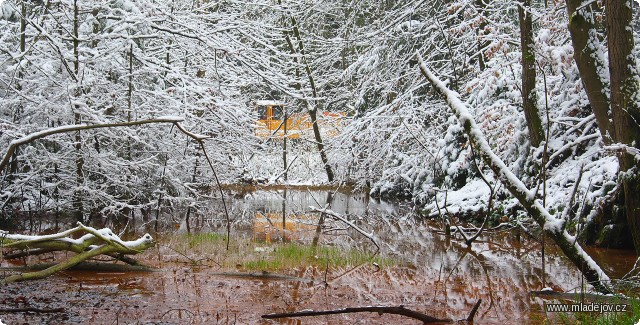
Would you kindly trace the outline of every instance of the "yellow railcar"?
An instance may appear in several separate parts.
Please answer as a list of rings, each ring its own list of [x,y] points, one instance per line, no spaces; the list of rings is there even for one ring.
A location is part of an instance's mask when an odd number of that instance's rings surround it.
[[[266,138],[283,139],[285,136],[290,139],[297,139],[304,138],[313,139],[312,123],[307,113],[297,113],[291,114],[286,112],[286,107],[284,103],[276,101],[261,100],[256,102],[257,110],[256,133],[257,137]],[[345,113],[339,112],[324,112],[318,118],[318,122],[322,135],[328,137],[336,136],[340,131],[344,122]]]

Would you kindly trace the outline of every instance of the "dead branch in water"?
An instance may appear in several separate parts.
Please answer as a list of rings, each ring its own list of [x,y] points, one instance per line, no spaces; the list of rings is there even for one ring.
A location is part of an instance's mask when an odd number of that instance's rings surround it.
[[[465,321],[472,322],[482,301],[482,299],[479,299],[474,306],[471,311],[469,315]]]
[[[45,309],[30,307],[25,307],[23,308],[12,308],[0,309],[0,313],[23,313],[27,312],[36,313],[63,313],[65,312],[65,308],[59,308]]]
[[[70,251],[78,254],[43,270],[12,275],[0,280],[0,285],[15,282],[45,278],[57,272],[68,269],[99,255],[107,255],[116,256],[120,254],[125,255],[131,255],[139,253],[155,245],[153,238],[148,233],[135,241],[123,241],[109,229],[97,229],[85,226],[78,221],[78,226],[74,228],[56,234],[36,236],[0,233],[0,248],[10,248],[18,250],[26,250],[39,249],[53,251]],[[73,239],[70,235],[81,232],[86,233],[78,239]]]
[[[425,323],[447,323],[454,322],[450,319],[441,319],[408,309],[403,306],[390,307],[376,306],[370,306],[368,307],[354,307],[335,310],[317,311],[305,311],[289,313],[278,313],[262,315],[262,318],[269,319],[274,319],[296,317],[319,316],[326,315],[367,312],[374,312],[380,314],[393,314],[400,315],[419,320]]]
[[[371,240],[374,245],[375,245],[377,249],[376,253],[381,249],[375,238],[373,232],[369,233],[366,232],[352,222],[349,221],[339,214],[331,210],[326,208],[322,209],[315,207],[310,207],[311,210],[317,212],[327,215],[335,219],[343,222],[364,236]]]
[[[289,313],[277,313],[262,315],[261,317],[265,319],[275,319],[297,317],[319,316],[350,313],[371,312],[381,314],[392,314],[399,315],[422,321],[424,324],[441,323],[450,323],[455,322],[450,318],[441,319],[406,308],[401,305],[399,306],[391,306],[393,307],[381,306],[352,307],[334,310],[316,311],[305,311]],[[466,321],[472,321],[481,303],[481,299],[479,299],[466,319]]]

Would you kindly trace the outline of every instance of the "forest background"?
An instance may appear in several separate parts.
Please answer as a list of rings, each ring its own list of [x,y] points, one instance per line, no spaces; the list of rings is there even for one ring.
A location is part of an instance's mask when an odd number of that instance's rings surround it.
[[[496,199],[490,218],[531,226],[529,214],[477,157],[462,126],[451,112],[447,102],[421,73],[416,53],[466,106],[491,148],[550,213],[565,221],[569,232],[587,242],[612,247],[640,247],[640,207],[637,196],[639,185],[638,164],[640,97],[638,70],[640,20],[637,1],[527,1],[477,0],[441,1],[231,1],[92,0],[26,1],[6,0],[0,6],[0,142],[3,149],[17,139],[27,140],[4,161],[0,183],[1,226],[18,215],[73,215],[79,220],[108,215],[205,209],[207,200],[217,192],[202,191],[215,185],[263,178],[278,181],[283,170],[291,169],[290,179],[301,182],[349,184],[383,198],[410,198],[429,216],[439,216],[444,206],[449,214],[472,216],[486,210],[491,197]],[[310,152],[315,158],[292,160],[286,169],[281,165],[281,143],[255,137],[256,101],[267,99],[285,102],[290,113],[345,112],[349,121],[336,137],[311,139],[290,149],[295,156]],[[31,142],[28,135],[48,129],[61,130],[72,125],[128,124],[179,118],[185,130],[208,137],[203,145],[215,168],[209,168],[201,143],[186,135],[170,122],[59,133]]]

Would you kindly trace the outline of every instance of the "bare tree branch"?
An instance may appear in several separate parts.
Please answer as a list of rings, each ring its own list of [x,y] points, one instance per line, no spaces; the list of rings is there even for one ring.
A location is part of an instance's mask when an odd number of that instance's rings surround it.
[[[28,144],[36,140],[44,138],[51,135],[70,132],[102,128],[125,127],[156,123],[177,123],[183,121],[184,119],[180,117],[160,117],[160,118],[128,122],[116,123],[94,124],[89,125],[85,124],[70,125],[47,129],[29,134],[25,136],[10,142],[9,146],[6,150],[2,160],[0,163],[0,173],[5,169],[17,148],[21,145]]]

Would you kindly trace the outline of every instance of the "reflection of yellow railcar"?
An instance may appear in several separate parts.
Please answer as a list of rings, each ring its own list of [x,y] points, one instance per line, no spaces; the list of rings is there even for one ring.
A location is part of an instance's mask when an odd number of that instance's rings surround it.
[[[268,243],[281,240],[285,242],[298,241],[303,241],[312,238],[315,231],[318,220],[317,216],[312,215],[308,216],[304,215],[287,214],[283,220],[283,213],[266,213],[256,212],[253,224],[253,234],[254,240],[267,242]]]
[[[310,118],[307,114],[296,113],[292,114],[286,113],[285,105],[281,102],[262,100],[256,102],[257,110],[257,115],[256,136],[263,138],[268,138],[283,139],[285,136],[290,139],[298,139],[302,138],[313,139],[313,130]],[[343,122],[345,114],[341,112],[324,112],[318,119],[318,123],[321,130],[321,135],[328,137],[334,137],[340,132]]]

